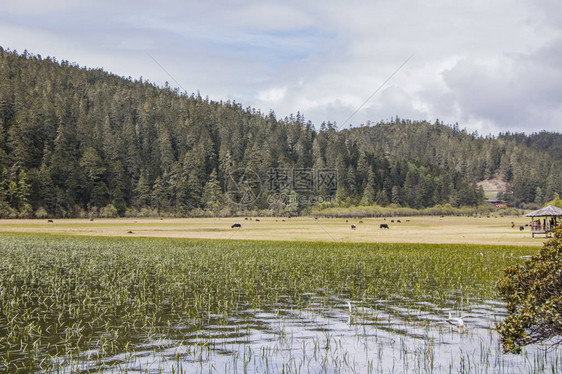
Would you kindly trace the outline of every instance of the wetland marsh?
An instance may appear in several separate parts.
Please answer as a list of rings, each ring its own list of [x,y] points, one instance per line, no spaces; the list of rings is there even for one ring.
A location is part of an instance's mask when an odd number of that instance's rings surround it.
[[[529,347],[519,356],[502,354],[494,327],[505,315],[504,304],[497,298],[494,287],[505,267],[523,261],[524,257],[537,252],[533,247],[454,244],[368,243],[84,237],[57,235],[2,234],[0,242],[0,307],[0,368],[12,372],[44,371],[49,372],[251,372],[255,373],[300,372],[360,373],[415,372],[558,372],[562,355],[559,350]],[[462,331],[445,323],[449,312],[457,316],[466,315],[467,328]]]

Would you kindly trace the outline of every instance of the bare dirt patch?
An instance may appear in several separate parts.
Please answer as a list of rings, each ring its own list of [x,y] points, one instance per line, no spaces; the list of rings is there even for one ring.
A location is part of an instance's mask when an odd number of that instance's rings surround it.
[[[477,185],[482,187],[483,188],[485,192],[506,192],[507,190],[507,182],[499,178],[494,178],[496,179],[491,179],[478,182]]]

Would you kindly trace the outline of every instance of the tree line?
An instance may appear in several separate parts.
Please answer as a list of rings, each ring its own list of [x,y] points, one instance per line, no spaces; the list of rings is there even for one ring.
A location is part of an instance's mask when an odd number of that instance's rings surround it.
[[[299,113],[280,119],[273,112],[265,113],[233,101],[214,101],[197,94],[189,94],[167,86],[160,87],[146,80],[120,77],[102,70],[81,67],[73,63],[0,48],[0,217],[75,217],[79,216],[170,215],[183,216],[209,214],[231,215],[247,209],[278,214],[296,214],[307,212],[311,205],[342,206],[394,205],[419,209],[444,203],[457,207],[482,205],[485,196],[476,183],[484,179],[502,178],[510,188],[502,197],[519,206],[544,203],[562,191],[562,134],[542,132],[529,135],[508,133],[485,137],[437,121],[433,123],[395,118],[378,123],[340,130],[335,123],[312,124]],[[229,177],[241,170],[251,170],[264,184],[248,205],[241,205],[229,198]],[[272,171],[315,173],[322,170],[333,172],[333,184],[320,186],[301,189],[294,183],[282,183],[268,189]],[[307,198],[275,200],[272,195]]]

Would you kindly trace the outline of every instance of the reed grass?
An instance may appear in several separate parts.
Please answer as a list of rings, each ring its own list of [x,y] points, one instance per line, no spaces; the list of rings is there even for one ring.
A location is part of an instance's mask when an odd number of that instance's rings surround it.
[[[419,301],[430,300],[433,305],[451,306],[451,300],[461,307],[475,299],[494,299],[494,285],[504,268],[533,252],[531,248],[466,245],[342,243],[126,238],[104,238],[9,234],[0,236],[0,371],[19,372],[58,370],[62,367],[79,367],[82,361],[97,361],[105,367],[122,365],[122,361],[108,362],[103,360],[120,354],[127,355],[157,340],[169,340],[180,346],[193,335],[203,338],[203,347],[214,342],[209,325],[221,325],[227,330],[230,317],[247,318],[250,324],[255,313],[266,311],[279,315],[288,309],[300,310],[334,304],[334,300],[349,300],[362,305],[387,300],[407,306],[418,313],[425,308]],[[425,344],[418,353],[427,365],[431,365],[430,346]],[[344,365],[346,362],[330,363],[325,365]],[[230,334],[240,333],[238,325]],[[319,349],[311,347],[311,356]],[[287,368],[298,370],[289,362]],[[191,349],[205,351],[190,344]]]

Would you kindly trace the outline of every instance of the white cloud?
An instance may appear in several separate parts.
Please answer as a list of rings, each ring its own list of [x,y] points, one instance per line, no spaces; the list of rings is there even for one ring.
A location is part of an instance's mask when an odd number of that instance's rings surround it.
[[[287,91],[287,88],[283,87],[281,88],[270,88],[272,89],[265,90],[258,92],[258,100],[265,102],[269,102],[273,104],[274,105],[284,99]]]
[[[502,128],[517,131],[533,132],[545,128],[557,131],[561,128],[558,115],[562,112],[562,93],[559,89],[562,85],[562,67],[556,63],[562,56],[562,39],[528,54],[517,54],[509,55],[493,63],[484,63],[465,59],[443,74],[451,95],[459,107],[458,119],[471,123],[487,123],[487,127],[497,130]]]
[[[3,36],[2,46],[47,55],[105,69],[125,76],[142,77],[161,84],[174,81],[148,55],[152,56],[189,92],[198,91],[215,99],[234,99],[246,106],[255,106],[266,112],[271,108],[281,117],[299,111],[316,124],[325,121],[341,123],[365,103],[349,122],[355,124],[370,120],[376,122],[397,115],[403,118],[441,120],[484,133],[502,131],[535,131],[541,128],[559,130],[558,119],[561,112],[559,89],[562,79],[562,38],[562,4],[553,0],[538,3],[528,0],[490,2],[482,0],[468,2],[395,0],[342,2],[334,1],[224,1],[186,2],[171,0],[160,2],[73,2],[58,0],[54,2],[23,1],[7,4],[0,15],[0,32]],[[414,52],[415,57],[366,103],[366,99]]]

